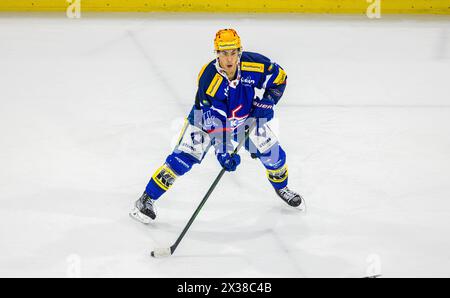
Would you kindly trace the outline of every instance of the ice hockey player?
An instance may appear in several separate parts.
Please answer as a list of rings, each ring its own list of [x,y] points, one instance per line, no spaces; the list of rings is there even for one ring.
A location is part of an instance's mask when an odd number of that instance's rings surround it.
[[[179,177],[187,173],[194,164],[200,164],[210,147],[214,147],[217,159],[221,166],[228,171],[234,171],[240,163],[240,155],[231,153],[234,148],[231,140],[238,141],[244,136],[242,127],[249,126],[249,120],[257,119],[258,124],[245,144],[246,150],[261,161],[267,172],[267,178],[274,188],[279,197],[292,207],[303,207],[304,202],[301,196],[287,187],[288,179],[288,171],[285,152],[270,127],[270,121],[274,115],[273,107],[279,102],[286,87],[287,76],[282,67],[260,54],[242,50],[241,41],[236,31],[232,29],[222,29],[217,32],[214,41],[216,59],[203,66],[198,76],[198,88],[195,99],[195,103],[187,119],[176,147],[166,159],[164,164],[153,174],[144,192],[130,212],[130,216],[144,223],[148,223],[156,218],[155,203],[174,183]]]

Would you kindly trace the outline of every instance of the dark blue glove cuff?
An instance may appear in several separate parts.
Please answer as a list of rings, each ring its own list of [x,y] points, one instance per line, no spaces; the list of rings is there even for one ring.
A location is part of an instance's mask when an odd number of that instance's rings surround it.
[[[281,98],[285,90],[286,86],[286,84],[282,84],[275,87],[267,89],[266,90],[263,96],[263,98],[266,98],[273,101],[274,104],[277,104]]]
[[[219,162],[224,169],[228,171],[235,171],[241,160],[239,155],[237,154],[224,153],[220,153],[216,155]]]

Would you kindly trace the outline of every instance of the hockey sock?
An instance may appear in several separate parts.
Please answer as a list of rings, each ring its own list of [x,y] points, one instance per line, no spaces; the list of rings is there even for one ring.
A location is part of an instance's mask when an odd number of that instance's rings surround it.
[[[154,200],[156,200],[170,188],[176,180],[177,176],[173,170],[166,164],[162,165],[153,175],[146,188],[146,193]]]
[[[280,189],[286,187],[288,182],[288,169],[286,164],[281,167],[275,170],[267,169],[267,176],[269,181],[275,189]]]

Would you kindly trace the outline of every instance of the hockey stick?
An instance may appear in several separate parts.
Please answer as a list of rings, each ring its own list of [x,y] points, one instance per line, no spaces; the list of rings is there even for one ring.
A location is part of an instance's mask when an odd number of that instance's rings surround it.
[[[151,252],[151,257],[166,257],[172,255],[176,249],[186,233],[207,200],[226,171],[224,167],[222,169],[214,181],[204,197],[195,211],[186,225],[178,238],[173,245],[168,248],[157,248]],[[238,145],[233,152],[232,155],[236,154],[244,144],[255,127],[257,122],[254,119],[246,131],[244,139],[240,141]]]
[[[369,275],[362,278],[377,278],[383,276],[381,274],[377,274],[375,275]]]

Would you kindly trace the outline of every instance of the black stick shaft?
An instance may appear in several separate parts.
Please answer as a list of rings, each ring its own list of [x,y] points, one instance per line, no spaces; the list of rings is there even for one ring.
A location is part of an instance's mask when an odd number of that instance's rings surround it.
[[[214,181],[195,211],[188,222],[180,235],[173,245],[170,248],[172,255],[175,250],[181,241],[202,208],[211,194],[222,177],[226,171],[224,167],[222,169]],[[244,139],[240,141],[238,145],[235,149],[232,154],[236,154],[244,144],[247,139],[255,126],[256,126],[256,122],[254,120],[246,132]]]

